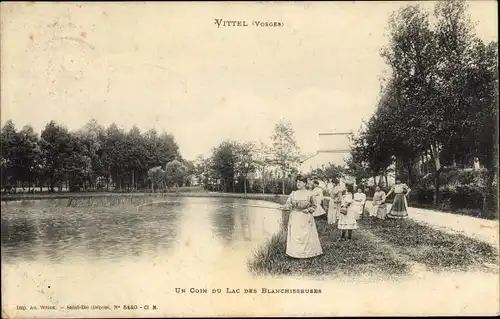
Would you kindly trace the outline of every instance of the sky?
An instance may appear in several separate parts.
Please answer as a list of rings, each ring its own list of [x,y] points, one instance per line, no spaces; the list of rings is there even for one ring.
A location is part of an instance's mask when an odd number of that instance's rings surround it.
[[[319,147],[318,133],[357,131],[362,123],[373,114],[380,90],[380,77],[384,74],[385,64],[378,51],[387,43],[386,26],[390,14],[407,3],[391,2],[359,2],[179,3],[1,3],[1,123],[12,118],[18,129],[27,124],[31,125],[39,132],[51,119],[64,124],[70,129],[78,129],[93,117],[105,127],[114,122],[128,131],[135,123],[143,131],[152,128],[174,134],[184,158],[193,159],[198,155],[208,155],[211,149],[225,139],[268,142],[275,124],[283,117],[292,122],[301,152],[313,152]],[[496,1],[470,1],[469,14],[476,24],[476,34],[485,41],[498,40]],[[214,19],[282,22],[284,27],[217,27]],[[432,9],[434,2],[424,2],[423,7]]]

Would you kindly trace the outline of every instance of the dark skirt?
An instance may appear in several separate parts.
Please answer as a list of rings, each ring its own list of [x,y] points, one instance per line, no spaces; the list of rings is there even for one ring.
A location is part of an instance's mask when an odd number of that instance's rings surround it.
[[[387,213],[387,218],[401,219],[402,218],[408,218],[407,208],[406,204],[405,195],[403,194],[396,194],[391,208],[388,214]]]

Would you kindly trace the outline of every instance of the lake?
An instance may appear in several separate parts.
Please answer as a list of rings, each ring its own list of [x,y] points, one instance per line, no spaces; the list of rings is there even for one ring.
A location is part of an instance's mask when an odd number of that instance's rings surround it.
[[[69,304],[96,303],[137,304],[137,299],[141,297],[140,291],[159,283],[163,289],[170,291],[178,287],[202,289],[213,285],[221,276],[238,278],[247,273],[246,260],[252,257],[252,251],[279,230],[282,216],[277,204],[253,200],[218,198],[169,198],[159,202],[153,197],[148,201],[143,199],[139,202],[100,200],[95,198],[71,200],[66,199],[38,200],[26,202],[2,202],[2,265],[9,276],[4,284],[10,304],[28,304],[27,300],[45,300],[46,305],[56,305],[58,309]],[[141,303],[162,303],[162,300],[149,297]]]

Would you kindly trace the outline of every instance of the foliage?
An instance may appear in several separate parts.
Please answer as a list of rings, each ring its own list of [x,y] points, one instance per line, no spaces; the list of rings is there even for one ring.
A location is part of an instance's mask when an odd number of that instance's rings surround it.
[[[313,171],[308,174],[307,175],[308,178],[314,179],[318,179],[323,181],[326,182],[330,180],[339,180],[345,173],[345,169],[342,167],[338,165],[332,164],[331,163],[323,167],[314,169]]]
[[[8,120],[2,128],[1,141],[1,151],[2,187],[4,191],[21,187],[30,189],[48,187],[50,191],[66,188],[73,191],[105,189],[128,189],[147,188],[151,179],[148,173],[150,168],[164,165],[175,158],[184,163],[179,153],[179,149],[172,135],[165,133],[159,134],[154,129],[143,133],[135,126],[127,134],[114,123],[107,128],[102,127],[95,120],[91,120],[80,129],[71,132],[64,126],[53,121],[48,122],[39,137],[29,125],[18,132],[13,122]],[[186,184],[183,180],[180,184]]]
[[[272,158],[272,162],[278,166],[282,173],[282,177],[284,177],[291,173],[293,168],[299,161],[299,149],[291,123],[285,120],[281,120],[275,127],[271,137],[272,144],[271,148]],[[284,179],[283,181],[283,193],[284,191]]]
[[[299,149],[296,142],[293,130],[290,123],[282,120],[276,126],[271,137],[272,146],[266,145],[263,141],[238,143],[230,140],[224,141],[212,149],[212,154],[209,158],[198,157],[194,165],[194,172],[200,179],[207,190],[217,191],[246,193],[250,192],[269,193],[289,193],[293,188],[293,176],[297,174],[298,153]],[[331,167],[329,173],[334,174]]]
[[[158,189],[165,189],[167,182],[165,170],[163,170],[161,166],[157,166],[148,170],[148,177],[151,183],[151,188],[152,192],[155,192],[155,184],[157,188]]]
[[[223,142],[219,145],[213,149],[213,153],[211,159],[211,169],[213,170],[215,177],[221,181],[223,190],[227,192],[228,191],[234,191],[234,179],[236,175],[236,171],[239,159],[238,154],[239,146],[236,142],[227,140]]]
[[[418,4],[409,4],[391,15],[389,22],[389,44],[380,52],[390,70],[390,76],[383,84],[380,98],[375,113],[353,142],[352,159],[349,166],[350,172],[360,180],[371,174],[376,175],[387,168],[395,158],[397,171],[407,170],[410,185],[416,181],[413,167],[419,158],[431,163],[434,194],[434,205],[438,208],[440,200],[441,176],[444,169],[478,158],[487,170],[487,186],[482,188],[484,201],[482,209],[484,214],[495,214],[498,210],[495,206],[497,165],[498,149],[498,55],[496,43],[485,44],[475,34],[473,25],[468,16],[466,2],[461,0],[438,1],[433,12],[434,23],[430,22],[430,13],[424,10]]]
[[[171,187],[174,186],[176,187],[183,186],[185,178],[187,174],[187,167],[179,161],[178,160],[174,160],[167,163],[165,169],[165,173],[166,177],[167,185]]]

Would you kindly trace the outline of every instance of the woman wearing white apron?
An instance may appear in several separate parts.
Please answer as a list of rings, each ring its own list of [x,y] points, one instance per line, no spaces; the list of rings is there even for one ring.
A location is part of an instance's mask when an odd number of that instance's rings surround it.
[[[292,192],[289,196],[286,203],[283,208],[286,210],[291,210],[288,221],[286,255],[296,258],[309,258],[317,256],[323,253],[318,234],[314,218],[312,215],[315,211],[317,205],[315,201],[315,197],[311,191],[305,189],[307,180],[301,176],[297,176],[297,190]]]
[[[356,193],[354,194],[353,203],[353,209],[355,209],[357,213],[356,214],[356,219],[359,220],[364,211],[364,206],[366,199],[366,195],[363,193],[361,188],[358,188]]]
[[[341,211],[338,223],[338,229],[341,230],[341,236],[338,240],[345,240],[347,235],[347,239],[351,239],[353,230],[358,228],[356,217],[357,216],[357,212],[356,208],[352,205],[353,203],[352,186],[348,185],[346,190],[344,190],[342,198],[341,207]]]
[[[372,206],[369,213],[371,217],[376,217],[380,219],[385,219],[387,212],[386,203],[385,205],[386,196],[385,192],[381,190],[380,186],[377,185],[375,188],[375,191],[372,202]]]
[[[315,179],[313,183],[314,186],[313,193],[315,197],[316,205],[316,210],[313,214],[314,218],[315,217],[321,216],[326,214],[326,212],[322,206],[321,204],[323,200],[324,195],[323,194],[323,189],[319,186],[319,182]]]
[[[328,219],[328,224],[333,224],[338,220],[340,212],[342,195],[342,188],[336,182],[330,192],[330,198],[328,210],[327,221]]]

